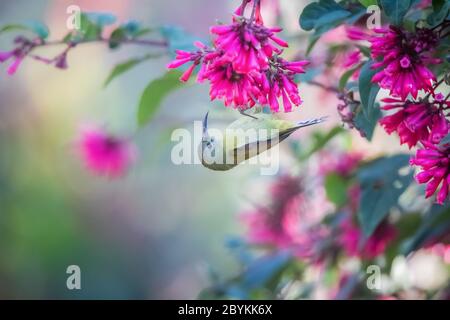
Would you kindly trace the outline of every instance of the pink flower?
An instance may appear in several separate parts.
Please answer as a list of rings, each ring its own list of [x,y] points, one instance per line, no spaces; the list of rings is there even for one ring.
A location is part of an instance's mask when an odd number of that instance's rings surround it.
[[[357,51],[350,52],[347,56],[343,64],[343,67],[346,68],[353,66],[361,61],[361,54],[359,50],[355,50]]]
[[[361,161],[364,156],[360,153],[355,152],[339,153],[330,153],[322,152],[320,156],[320,164],[319,171],[321,175],[325,176],[331,173],[336,173],[344,177],[348,177],[357,167]]]
[[[346,218],[341,225],[341,235],[339,240],[348,256],[356,256],[367,259],[372,259],[384,253],[387,246],[391,241],[395,239],[397,232],[394,226],[384,222],[380,224],[372,235],[372,236],[363,243],[363,236],[361,230],[353,223],[351,218]]]
[[[415,157],[410,160],[411,165],[415,165],[421,167],[422,170],[416,177],[417,182],[421,184],[426,183],[425,194],[427,199],[437,192],[436,202],[440,204],[443,204],[449,194],[450,172],[450,147],[448,144],[443,146],[436,145],[428,141],[422,141],[424,148],[418,150]]]
[[[268,28],[264,26],[261,14],[260,1],[243,0],[241,5],[235,12],[232,24],[213,26],[211,31],[216,37],[211,48],[199,42],[195,43],[199,50],[192,52],[177,50],[177,55],[175,60],[168,64],[167,68],[174,69],[188,63],[192,63],[179,79],[186,82],[193,73],[196,67],[201,66],[196,80],[200,82],[206,80],[210,81],[210,98],[222,100],[226,106],[232,106],[241,110],[245,110],[257,104],[269,105],[272,111],[276,112],[280,111],[281,100],[285,112],[292,111],[293,105],[297,106],[301,104],[298,88],[294,78],[296,74],[305,73],[303,67],[309,62],[299,61],[289,62],[281,58],[282,50],[277,47],[288,47],[287,43],[275,35],[283,29],[279,28]],[[252,14],[250,18],[244,17],[246,6],[253,3]]]
[[[231,62],[235,71],[239,73],[248,73],[252,71],[258,71],[267,69],[269,65],[269,59],[276,53],[281,53],[281,51],[276,45],[283,47],[288,47],[288,43],[274,35],[283,30],[277,27],[273,28],[267,28],[262,24],[262,20],[258,20],[251,17],[248,19],[243,16],[239,16],[234,19],[233,25],[222,25],[214,26],[209,30],[218,37],[214,41],[215,46],[225,52],[225,57]],[[260,16],[260,8],[258,5],[256,11],[256,16]]]
[[[428,54],[437,44],[437,37],[430,29],[417,29],[416,33],[409,33],[391,25],[389,28],[375,29],[375,32],[380,36],[374,36],[369,39],[371,43],[371,54],[374,60],[382,60],[371,65],[373,69],[382,69],[373,76],[372,81],[378,83],[382,89],[389,89],[391,95],[399,97],[404,101],[410,93],[416,99],[419,90],[423,90],[431,92],[433,88],[433,84],[436,80],[434,75],[427,65],[439,63],[441,60],[431,58]]]
[[[295,74],[300,74],[305,72],[304,67],[310,62],[304,60],[289,62],[279,57],[270,60],[270,68],[265,72],[254,76],[257,80],[261,93],[259,97],[259,102],[262,104],[268,104],[273,112],[278,112],[280,109],[280,104],[279,99],[281,98],[283,105],[284,112],[289,112],[293,109],[292,105],[299,106],[302,102],[298,91],[298,87],[294,80]]]
[[[12,63],[10,65],[7,70],[8,75],[14,75],[17,71],[24,58],[24,57],[20,52],[20,50],[12,50],[14,51],[4,52],[0,52],[0,63],[3,63],[11,59],[13,59]]]
[[[211,100],[219,99],[224,101],[225,106],[229,106],[233,105],[240,109],[247,109],[252,107],[256,104],[257,100],[261,93],[252,74],[243,74],[235,72],[230,62],[225,59],[216,59],[208,68],[204,75],[210,82],[210,94]]]
[[[406,143],[410,148],[416,145],[418,141],[431,139],[434,143],[438,143],[449,131],[450,125],[443,112],[443,102],[410,102],[412,101],[403,102],[399,99],[387,98],[382,101],[388,103],[381,108],[384,110],[399,110],[395,113],[384,117],[380,120],[380,124],[383,126],[387,133],[397,132],[400,138],[401,144]]]
[[[319,262],[322,256],[321,248],[318,246],[325,238],[329,237],[329,233],[327,229],[321,225],[315,226],[310,223],[311,217],[309,217],[306,208],[311,209],[310,204],[303,193],[301,186],[301,181],[297,178],[289,176],[283,176],[271,187],[271,199],[267,206],[263,207],[259,207],[252,211],[242,214],[241,219],[248,228],[247,235],[249,242],[253,244],[269,246],[279,249],[289,249],[297,257],[303,259],[308,259],[314,262]]]
[[[108,176],[114,178],[122,176],[126,173],[131,165],[135,162],[136,156],[136,150],[134,145],[130,142],[124,139],[117,138],[110,135],[100,128],[94,127],[86,127],[81,131],[79,140],[77,142],[77,148],[87,167],[95,174]]]

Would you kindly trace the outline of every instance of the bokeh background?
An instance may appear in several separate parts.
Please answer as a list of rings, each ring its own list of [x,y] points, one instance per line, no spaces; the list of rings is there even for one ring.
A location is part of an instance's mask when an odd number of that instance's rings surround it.
[[[230,121],[237,116],[235,112],[210,103],[206,86],[187,86],[167,98],[154,120],[143,129],[136,130],[136,109],[141,92],[150,80],[159,76],[164,72],[168,58],[152,60],[140,65],[103,90],[103,82],[115,64],[129,57],[142,54],[146,48],[126,46],[115,52],[100,44],[82,45],[70,54],[68,71],[63,71],[27,60],[14,78],[7,76],[4,64],[0,66],[0,298],[93,298],[194,299],[208,283],[208,270],[214,269],[224,277],[234,274],[238,266],[224,245],[228,235],[243,233],[237,216],[242,207],[259,198],[264,184],[272,177],[261,177],[256,166],[241,166],[225,174],[208,171],[200,166],[175,166],[170,160],[170,134],[173,128],[185,127],[191,129],[194,120],[200,120],[208,109],[212,109],[212,120]],[[58,0],[17,1],[0,1],[0,24],[33,20],[40,20],[49,25],[52,39],[61,39],[66,33],[66,8],[74,3],[86,11],[105,11],[117,15],[121,21],[135,19],[152,28],[167,24],[179,25],[199,37],[208,37],[209,26],[217,20],[228,21],[230,14],[240,1],[204,0],[128,0],[74,1]],[[83,166],[72,148],[79,124],[86,122],[97,123],[120,135],[133,137],[139,149],[139,162],[124,179],[110,180],[92,176]],[[315,88],[301,85],[304,106],[288,116],[297,119],[327,114],[331,116],[328,127],[339,124],[334,97],[325,97]],[[355,133],[353,143],[368,154],[398,150],[396,140],[378,130],[370,147]],[[300,33],[298,26],[298,14],[307,1],[288,1],[281,1],[283,24],[291,35]],[[79,265],[82,273],[82,291],[69,291],[66,287],[66,267],[73,264]],[[0,50],[10,49],[11,35],[1,35]],[[307,130],[293,138],[307,140]],[[295,48],[302,48],[300,35],[294,43]],[[290,160],[282,158],[283,168],[289,167]]]

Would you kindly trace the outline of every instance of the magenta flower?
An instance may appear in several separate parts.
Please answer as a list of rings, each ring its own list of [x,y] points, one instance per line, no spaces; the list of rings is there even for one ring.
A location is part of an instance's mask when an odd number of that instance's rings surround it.
[[[136,150],[134,144],[124,139],[117,138],[110,135],[101,129],[96,127],[86,127],[81,131],[79,140],[77,142],[77,148],[87,167],[95,174],[108,176],[114,178],[122,176],[126,173],[131,165],[135,162],[136,156]]]
[[[204,77],[210,80],[210,96],[211,100],[219,99],[224,101],[225,106],[232,106],[244,110],[252,107],[257,103],[257,98],[261,95],[260,91],[252,74],[244,74],[238,73],[232,68],[232,63],[224,59],[215,59],[204,73]]]
[[[279,98],[283,103],[283,108],[285,112],[289,112],[293,109],[292,105],[299,106],[302,102],[302,101],[299,95],[298,86],[294,80],[295,74],[300,74],[305,72],[303,67],[310,63],[308,61],[304,60],[289,62],[279,57],[277,57],[270,60],[270,67],[267,71],[254,76],[257,80],[261,93],[259,97],[259,102],[264,105],[268,104],[273,112],[278,112],[280,108]]]
[[[211,28],[211,32],[217,35],[215,42],[216,47],[224,50],[226,58],[232,62],[235,71],[241,73],[248,73],[252,71],[258,71],[267,69],[269,65],[269,60],[275,53],[280,54],[281,50],[277,48],[274,44],[284,47],[289,47],[286,42],[275,36],[275,33],[281,32],[281,28],[269,28],[242,17],[231,25],[225,25],[215,26]]]
[[[12,63],[10,65],[7,70],[8,75],[14,75],[17,71],[24,58],[24,57],[20,52],[20,50],[14,50],[12,51],[4,52],[0,52],[0,63],[3,63],[11,59],[13,59]]]
[[[369,39],[371,43],[371,54],[374,60],[380,60],[372,65],[372,69],[382,69],[373,76],[372,81],[378,83],[382,89],[389,89],[391,95],[399,97],[404,101],[410,93],[416,99],[419,90],[431,92],[433,88],[433,84],[436,80],[434,75],[427,65],[439,63],[440,59],[434,59],[429,56],[429,52],[436,46],[438,40],[436,36],[431,30],[425,29],[417,29],[417,33],[408,33],[394,26],[388,28],[374,29],[378,36],[374,36]]]
[[[397,234],[396,228],[386,222],[380,224],[372,235],[363,243],[363,236],[361,230],[353,223],[351,218],[346,218],[341,224],[341,234],[339,241],[343,247],[347,255],[351,256],[355,256],[366,259],[372,259],[384,253],[387,245],[395,239]]]
[[[411,148],[416,145],[418,141],[431,139],[434,143],[438,143],[448,132],[450,128],[450,124],[443,112],[443,102],[413,102],[411,101],[403,102],[399,99],[387,98],[382,101],[388,103],[381,108],[384,110],[399,110],[395,113],[384,117],[379,121],[389,135],[395,131],[399,135],[401,144],[406,144]]]
[[[421,167],[422,171],[416,175],[417,182],[421,184],[426,183],[425,195],[427,199],[437,192],[436,202],[440,204],[443,204],[449,194],[450,172],[450,147],[448,144],[443,146],[436,145],[428,141],[422,141],[424,148],[418,150],[415,157],[410,160],[411,164]]]
[[[194,44],[200,49],[193,52],[177,50],[176,59],[167,65],[170,70],[189,63],[191,64],[181,77],[180,81],[187,81],[193,74],[197,66],[200,66],[197,81],[201,82],[207,79],[210,83],[210,98],[222,100],[226,106],[232,106],[241,110],[245,110],[257,104],[269,105],[272,111],[279,112],[281,101],[285,112],[292,111],[293,105],[298,106],[302,103],[299,95],[298,88],[294,78],[296,74],[305,73],[303,67],[309,62],[299,61],[289,62],[281,58],[282,50],[278,47],[288,47],[287,43],[275,35],[283,29],[279,28],[268,28],[264,26],[260,10],[260,3],[249,0],[243,0],[241,5],[235,12],[232,24],[213,26],[210,31],[216,36],[212,48],[198,42]],[[251,3],[254,5],[250,19],[244,16],[246,6]]]

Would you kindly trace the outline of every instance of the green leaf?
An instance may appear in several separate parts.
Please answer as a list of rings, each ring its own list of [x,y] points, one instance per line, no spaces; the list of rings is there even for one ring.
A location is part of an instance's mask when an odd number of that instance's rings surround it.
[[[359,65],[347,71],[341,76],[341,77],[339,81],[339,87],[338,85],[339,91],[343,91],[343,90],[346,86],[348,81],[353,74],[360,68],[361,68],[361,65]]]
[[[362,110],[366,118],[369,119],[373,117],[373,113],[376,111],[374,107],[376,98],[378,93],[380,89],[379,86],[371,81],[373,77],[377,71],[371,69],[373,62],[369,61],[362,66],[359,77],[359,91],[361,99]]]
[[[411,6],[411,0],[380,0],[380,3],[382,7],[384,12],[389,18],[392,23],[396,25],[401,25],[402,22],[404,17],[408,11]]]
[[[333,27],[335,23],[342,21],[347,17],[351,15],[351,12],[347,10],[332,0],[319,0],[319,2],[315,2],[310,4],[305,7],[300,16],[300,20],[299,21],[301,28],[307,31],[320,28],[323,30],[327,29],[328,30]]]
[[[399,174],[400,169],[409,166],[409,155],[400,154],[389,157],[380,158],[362,167],[357,175],[361,189],[361,196],[358,217],[361,227],[366,238],[370,237],[379,225],[389,213],[393,207],[398,205],[398,199],[403,193],[412,181],[413,175],[410,169],[406,175]]]
[[[106,87],[117,77],[121,75],[134,67],[140,63],[148,59],[146,56],[145,58],[141,58],[133,59],[127,61],[116,65],[106,80],[104,84],[104,87]]]
[[[419,227],[413,236],[409,237],[402,245],[401,250],[404,255],[407,255],[413,251],[417,250],[425,243],[430,239],[434,239],[438,238],[444,234],[442,233],[447,233],[450,228],[450,210],[449,205],[445,206],[434,204],[429,210],[423,217]]]
[[[116,28],[111,34],[110,39],[109,37],[109,42],[108,44],[110,49],[117,49],[120,45],[122,40],[123,42],[124,38],[125,40],[127,35],[125,30],[122,28]]]
[[[170,71],[160,78],[151,81],[145,89],[141,97],[138,110],[138,122],[139,126],[143,126],[149,122],[152,118],[158,109],[162,101],[169,93],[178,88],[181,87],[181,83],[179,79],[181,75],[181,73],[177,71]]]
[[[2,33],[16,31],[29,30],[29,28],[27,26],[19,24],[7,24],[9,25],[5,25],[1,27],[0,28],[0,34]]]
[[[378,5],[377,0],[359,0],[359,1],[363,6],[367,8],[368,7],[372,5],[377,5],[377,3]]]
[[[338,207],[340,207],[346,204],[348,199],[347,196],[347,190],[349,182],[337,173],[330,173],[325,178],[324,186],[326,191],[327,198],[332,202]]]
[[[254,261],[247,267],[247,269],[242,276],[242,284],[245,288],[249,289],[258,288],[262,287],[266,285],[278,274],[286,267],[291,260],[291,257],[289,253],[285,251],[281,251],[276,253],[265,256]]]
[[[433,12],[427,17],[427,21],[431,26],[435,26],[439,24],[445,19],[449,17],[450,13],[450,1],[433,1]]]
[[[361,110],[360,110],[355,114],[354,119],[354,123],[355,127],[361,131],[366,139],[370,141],[371,141],[377,124],[382,115],[381,111],[378,106],[372,114],[368,117],[367,118]]]
[[[0,27],[0,34],[5,32],[20,31],[27,30],[25,31],[30,31],[34,33],[42,39],[46,39],[49,35],[49,31],[48,27],[44,24],[40,22],[32,21],[33,22],[29,22],[21,24],[10,24]]]

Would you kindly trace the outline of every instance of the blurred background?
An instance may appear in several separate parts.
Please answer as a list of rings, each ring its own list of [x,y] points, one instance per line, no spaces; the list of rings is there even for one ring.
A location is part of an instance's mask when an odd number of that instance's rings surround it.
[[[242,233],[237,216],[242,207],[249,205],[249,198],[257,199],[264,189],[259,187],[272,177],[263,177],[256,166],[241,166],[225,174],[209,171],[200,166],[175,166],[170,159],[172,129],[182,127],[192,129],[194,120],[200,120],[208,109],[212,108],[212,119],[231,121],[238,113],[210,103],[207,86],[187,86],[168,97],[154,120],[143,129],[136,130],[136,110],[140,95],[148,82],[164,73],[168,57],[146,62],[112,83],[107,89],[103,89],[103,82],[114,65],[127,58],[145,53],[145,47],[125,46],[114,52],[99,43],[80,46],[69,54],[69,70],[63,71],[27,60],[14,77],[7,76],[4,64],[0,66],[0,298],[95,298],[194,299],[208,283],[208,269],[214,269],[224,277],[233,275],[238,267],[223,244],[228,235]],[[32,1],[0,1],[0,24],[36,20],[44,21],[51,30],[50,39],[61,39],[66,33],[67,7],[76,4],[84,11],[105,11],[117,15],[120,21],[135,19],[151,27],[175,24],[200,37],[207,38],[209,28],[216,20],[229,21],[230,14],[240,1],[202,0],[179,1],[175,0],[111,0],[91,1],[42,0]],[[124,179],[110,180],[93,176],[87,171],[73,150],[73,144],[79,125],[85,122],[99,123],[115,134],[132,137],[139,148],[139,162]],[[331,115],[328,128],[339,124],[334,97],[325,97],[315,88],[301,85],[301,94],[305,104],[288,116],[296,120],[327,114]],[[395,139],[378,130],[369,151],[366,141],[354,134],[353,143],[371,155],[398,147]],[[281,1],[283,24],[291,35],[299,33],[298,14],[307,1]],[[66,287],[66,268],[73,264],[81,266],[82,290],[69,291]],[[0,50],[11,49],[11,35],[0,35]],[[290,159],[281,157],[283,168],[289,167]],[[307,140],[309,130],[295,137]],[[293,45],[301,50],[301,41]]]

